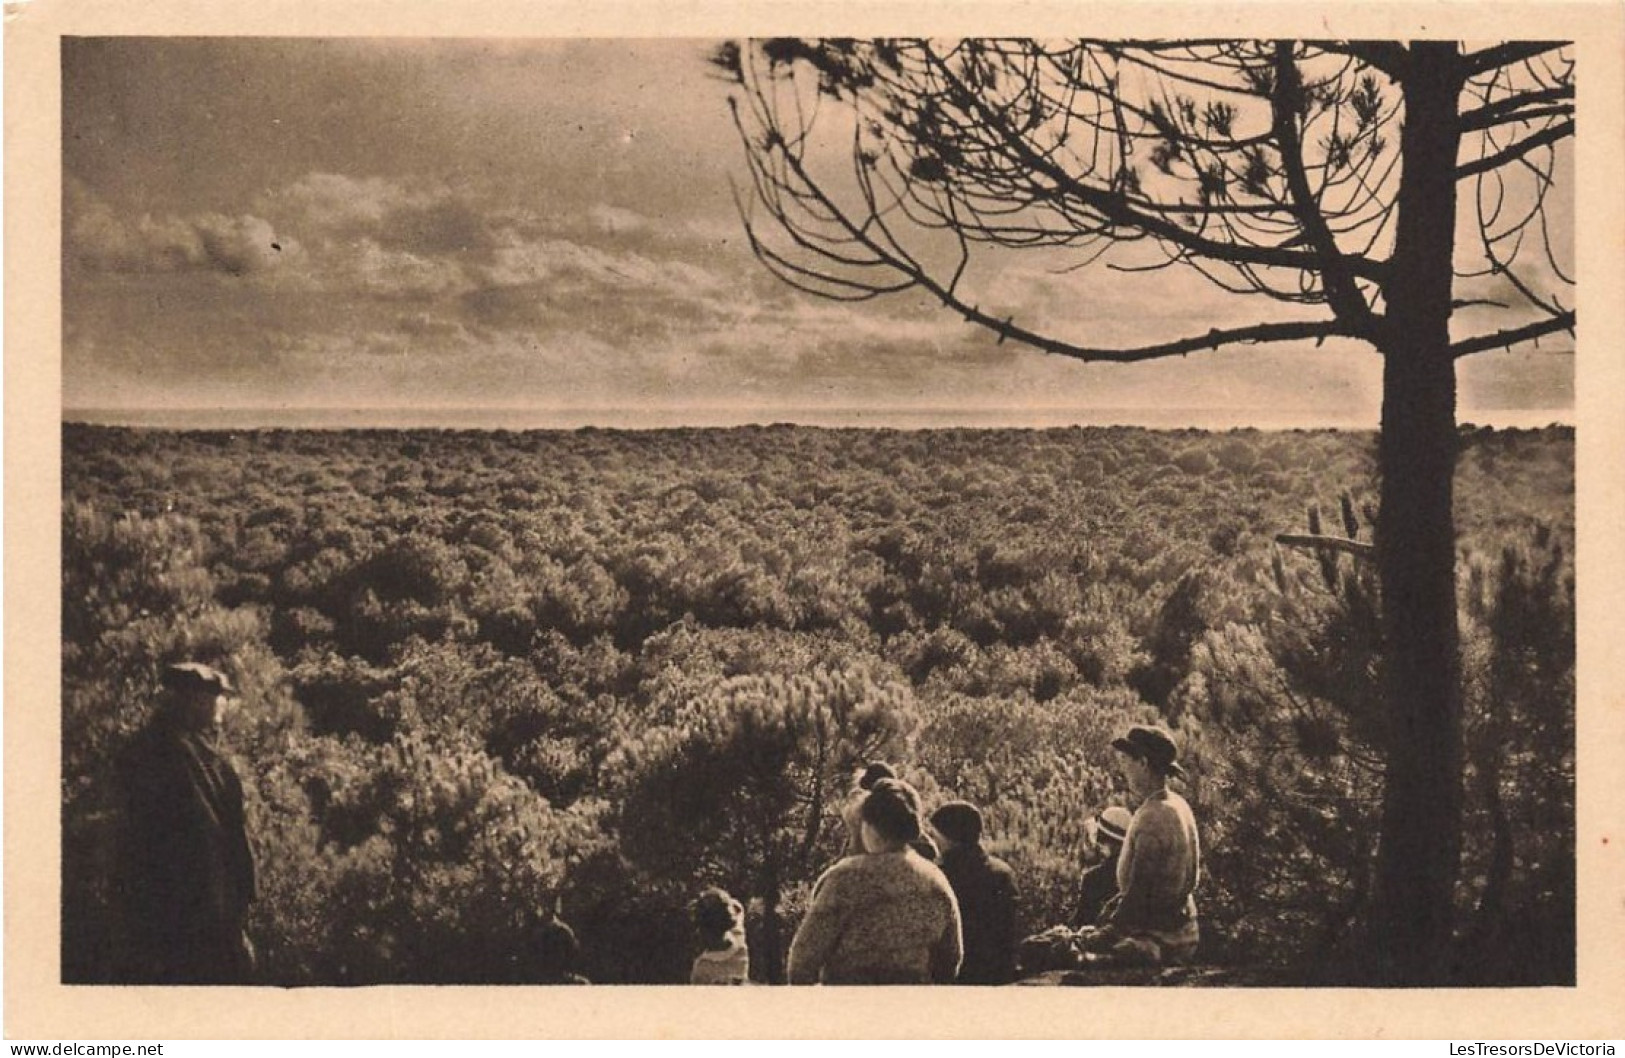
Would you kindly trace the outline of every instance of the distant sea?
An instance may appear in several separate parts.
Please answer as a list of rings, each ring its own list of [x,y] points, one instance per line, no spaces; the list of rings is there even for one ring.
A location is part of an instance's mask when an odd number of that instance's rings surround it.
[[[681,427],[718,428],[785,423],[817,427],[915,430],[957,428],[1061,428],[1073,426],[1131,426],[1158,429],[1228,430],[1241,428],[1374,430],[1379,424],[1375,411],[1339,414],[1320,409],[1259,408],[1092,408],[1088,409],[982,408],[654,408],[543,409],[471,407],[325,408],[269,407],[261,408],[64,409],[63,421],[175,430],[338,429],[573,430],[585,427],[631,430],[664,429]],[[1538,428],[1555,423],[1574,424],[1573,409],[1471,409],[1458,412],[1458,422],[1501,428]]]

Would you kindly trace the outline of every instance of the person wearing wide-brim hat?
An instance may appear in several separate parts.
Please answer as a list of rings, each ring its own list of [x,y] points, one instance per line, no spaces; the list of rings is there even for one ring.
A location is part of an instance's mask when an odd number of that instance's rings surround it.
[[[1111,742],[1133,794],[1142,800],[1127,829],[1117,867],[1118,896],[1102,915],[1102,928],[1088,946],[1095,951],[1105,950],[1121,961],[1159,963],[1182,960],[1193,954],[1200,937],[1193,893],[1200,878],[1200,844],[1193,813],[1183,797],[1167,788],[1169,777],[1185,777],[1173,735],[1161,726],[1136,725]]]
[[[1094,843],[1104,854],[1104,858],[1086,869],[1080,881],[1077,905],[1072,922],[1074,928],[1096,925],[1107,906],[1118,894],[1117,870],[1124,841],[1132,821],[1132,814],[1122,806],[1112,805],[1097,813],[1092,820]]]
[[[123,947],[120,980],[131,984],[221,984],[246,982],[252,974],[254,954],[243,927],[256,890],[255,865],[247,834],[242,784],[235,769],[215,743],[218,727],[236,694],[229,676],[209,665],[188,661],[168,666],[161,674],[163,692],[150,723],[131,740],[120,761],[123,818],[115,888],[121,914]]]

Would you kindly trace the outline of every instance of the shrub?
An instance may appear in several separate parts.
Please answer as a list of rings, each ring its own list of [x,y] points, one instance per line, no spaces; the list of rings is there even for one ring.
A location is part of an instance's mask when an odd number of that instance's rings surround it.
[[[1290,588],[1263,625],[1230,625],[1202,636],[1191,649],[1191,675],[1174,694],[1174,707],[1190,719],[1192,756],[1201,778],[1196,797],[1211,880],[1205,952],[1219,958],[1290,963],[1309,957],[1328,958],[1351,942],[1369,895],[1382,779],[1377,751],[1381,706],[1376,601],[1369,571],[1342,574],[1331,591],[1307,576],[1289,581]]]
[[[1153,721],[1156,712],[1127,690],[1077,689],[1045,703],[1024,694],[981,699],[957,694],[923,705],[925,721],[918,743],[917,765],[932,775],[943,796],[967,799],[983,810],[987,847],[1008,860],[1017,873],[1022,918],[1029,932],[1071,920],[1078,879],[1088,854],[1087,819],[1110,802],[1130,805],[1117,772],[1111,739],[1130,724]]]
[[[910,690],[900,681],[860,669],[822,669],[796,676],[744,676],[721,680],[664,726],[652,728],[624,747],[614,763],[619,776],[619,826],[623,854],[647,875],[675,887],[721,884],[736,895],[751,894],[763,900],[764,929],[757,952],[759,970],[771,981],[782,980],[786,946],[780,904],[786,889],[798,882],[807,882],[838,856],[844,839],[838,824],[838,806],[847,793],[851,772],[865,761],[905,756],[918,720]]]
[[[1569,553],[1549,527],[1539,523],[1527,537],[1504,542],[1498,562],[1471,559],[1465,589],[1463,639],[1467,726],[1467,827],[1463,853],[1467,923],[1460,956],[1460,973],[1466,981],[1507,986],[1575,981],[1575,647],[1574,572]]]
[[[537,941],[571,866],[588,856],[600,840],[593,804],[560,813],[466,737],[443,735],[433,740],[411,733],[383,745],[307,756],[295,781],[320,784],[325,791],[321,844],[304,884],[317,886],[323,907],[318,915],[309,913],[310,895],[289,887],[273,890],[283,901],[267,900],[264,915],[279,927],[303,922],[313,933],[272,964],[308,978],[286,983],[520,983],[538,979]]]

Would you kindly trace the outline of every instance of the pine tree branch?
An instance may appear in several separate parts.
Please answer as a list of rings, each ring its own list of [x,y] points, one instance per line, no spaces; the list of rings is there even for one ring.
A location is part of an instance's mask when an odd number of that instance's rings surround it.
[[[1462,59],[1464,74],[1468,78],[1496,69],[1530,59],[1565,46],[1565,42],[1510,42],[1465,55]]]
[[[1067,190],[1114,225],[1143,230],[1204,259],[1233,264],[1286,268],[1318,273],[1327,263],[1322,254],[1280,247],[1248,245],[1212,239],[1189,232],[1164,218],[1134,209],[1126,199],[1102,190],[1085,186],[1065,178],[1068,182]],[[1352,254],[1344,259],[1349,272],[1375,282],[1382,282],[1386,272],[1385,264]]]
[[[1079,346],[1034,332],[1015,324],[1012,317],[999,318],[961,299],[951,287],[928,275],[921,265],[879,244],[866,225],[853,221],[810,177],[798,156],[783,150],[778,156],[811,196],[844,232],[846,238],[876,256],[875,266],[887,268],[905,277],[899,288],[916,284],[966,320],[998,334],[1000,343],[1010,338],[1045,352],[1088,362],[1138,362],[1216,349],[1229,345],[1304,340],[1320,341],[1333,336],[1361,337],[1365,332],[1348,322],[1335,320],[1281,322],[1230,329],[1214,329],[1204,334],[1174,341],[1124,349]],[[858,295],[826,293],[809,285],[795,283],[800,289],[816,295],[849,301]],[[759,258],[766,247],[757,247],[751,240]],[[810,276],[817,274],[799,267],[795,269]],[[847,281],[842,285],[861,286],[862,282]]]
[[[1392,42],[1372,41],[1310,41],[1313,46],[1330,53],[1349,56],[1397,81],[1402,81],[1407,69],[1409,56],[1403,46]]]
[[[777,156],[796,181],[853,243],[860,244],[878,258],[870,267],[887,266],[912,279],[966,319],[989,327],[1004,339],[1012,338],[1050,353],[1093,361],[1130,362],[1218,347],[1206,336],[1131,350],[1085,348],[1047,338],[984,313],[956,297],[948,287],[926,275],[923,269],[876,242],[865,225],[856,222],[827,194],[806,169],[800,157],[780,146]],[[1080,186],[1075,190],[1111,221],[1160,235],[1172,231],[1195,254],[1222,261],[1316,270],[1325,263],[1318,253],[1238,245],[1191,237],[1161,219],[1135,214],[1119,196]],[[1355,322],[1322,322],[1263,325],[1229,333],[1240,335],[1217,343],[1275,341],[1338,336],[1360,337],[1364,332]],[[1344,258],[1351,271],[1361,275],[1381,275],[1382,264],[1362,257]],[[774,210],[776,220],[795,237],[798,230],[781,211]],[[828,278],[822,274],[780,259],[781,263],[809,277]],[[801,290],[822,295],[804,283],[795,283]],[[862,294],[847,294],[846,300],[867,300]],[[840,280],[842,286],[861,286],[859,282]],[[831,257],[823,248],[812,247],[814,253]],[[753,244],[759,258],[764,252]]]
[[[919,276],[919,284],[969,322],[979,325],[999,335],[999,341],[1014,340],[1052,354],[1088,362],[1132,363],[1219,349],[1231,345],[1310,340],[1320,341],[1332,336],[1361,337],[1354,329],[1338,321],[1330,320],[1263,324],[1231,329],[1213,329],[1204,334],[1168,342],[1124,349],[1079,346],[1030,331],[1015,324],[1011,318],[999,318],[962,301],[928,278]]]
[[[1454,343],[1450,348],[1451,357],[1456,359],[1479,352],[1501,348],[1508,348],[1513,345],[1562,331],[1567,331],[1572,335],[1576,322],[1576,312],[1568,311],[1552,318],[1535,322],[1522,327],[1503,330]]]
[[[1208,260],[1234,264],[1287,268],[1319,273],[1327,262],[1320,252],[1215,240],[1183,229],[1162,216],[1141,211],[1126,196],[1082,182],[1050,158],[1034,150],[1027,138],[1004,122],[939,59],[934,61],[935,68],[983,123],[984,127],[996,133],[1013,156],[1047,176],[1061,193],[1074,198],[1113,226],[1143,231]],[[1351,274],[1377,282],[1384,280],[1385,265],[1359,255],[1344,256],[1344,265]]]
[[[1338,246],[1317,200],[1310,187],[1304,163],[1303,146],[1297,123],[1296,103],[1304,88],[1289,42],[1277,42],[1275,59],[1276,81],[1271,103],[1273,131],[1282,158],[1282,167],[1292,203],[1292,210],[1306,239],[1321,261],[1320,273],[1327,302],[1338,318],[1363,328],[1371,324],[1372,316],[1369,305],[1360,291],[1347,259]]]
[[[1575,130],[1575,121],[1568,120],[1542,130],[1489,156],[1458,166],[1456,176],[1458,180],[1497,169],[1543,146],[1549,146],[1573,134]]]
[[[1543,107],[1539,105],[1573,101],[1575,93],[1574,86],[1570,84],[1541,90],[1523,92],[1463,113],[1459,120],[1459,126],[1463,132],[1485,129],[1496,125],[1554,115],[1572,113],[1572,107]],[[1534,110],[1524,111],[1523,107],[1538,107]]]
[[[1511,113],[1483,127],[1490,127],[1536,121],[1547,118],[1562,117],[1573,117],[1575,110],[1573,103],[1567,103],[1535,108]]]
[[[1339,551],[1359,557],[1368,557],[1375,554],[1375,547],[1372,543],[1333,536],[1304,534],[1281,533],[1275,537],[1276,542],[1284,545],[1310,550],[1332,550]]]

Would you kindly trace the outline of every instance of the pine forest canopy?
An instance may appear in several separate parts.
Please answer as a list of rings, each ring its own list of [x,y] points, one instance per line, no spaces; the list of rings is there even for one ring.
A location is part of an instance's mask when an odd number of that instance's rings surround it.
[[[1164,717],[1178,726],[1204,846],[1202,963],[1276,985],[1357,984],[1356,928],[1369,905],[1382,772],[1373,569],[1344,554],[1327,569],[1272,544],[1280,527],[1331,526],[1367,541],[1376,454],[1366,431],[836,430],[793,426],[655,431],[170,431],[63,427],[62,692],[63,980],[110,983],[116,970],[108,850],[118,831],[110,763],[148,714],[159,667],[179,655],[227,666],[243,697],[223,736],[243,767],[264,883],[249,927],[271,984],[538,983],[536,910],[556,909],[579,933],[586,976],[599,983],[686,981],[693,954],[689,904],[707,884],[749,899],[752,976],[771,982],[815,878],[845,847],[839,814],[857,761],[890,759],[933,806],[959,796],[982,807],[991,848],[1018,872],[1025,930],[1072,920],[1092,809],[1126,801],[1108,743],[1124,726]],[[1462,430],[1458,522],[1464,555],[1462,646],[1469,775],[1459,917],[1467,960],[1460,985],[1574,984],[1574,431]]]
[[[1133,362],[1251,343],[1355,340],[1384,358],[1377,563],[1383,602],[1386,770],[1371,964],[1384,981],[1435,980],[1447,946],[1460,849],[1462,744],[1452,496],[1457,358],[1575,331],[1570,220],[1575,64],[1563,42],[1517,42],[1468,47],[1449,41],[1267,41],[807,40],[782,38],[723,44],[712,61],[738,88],[729,100],[745,151],[752,187],[739,203],[756,257],[786,283],[825,298],[858,302],[890,294],[920,294],[999,337],[1084,361]],[[1058,271],[1142,272],[1149,316],[1164,268],[1188,267],[1223,289],[1262,303],[1257,321],[1126,347],[1092,345],[1083,276],[1073,330],[1027,324],[987,300],[979,281],[1017,250]]]

